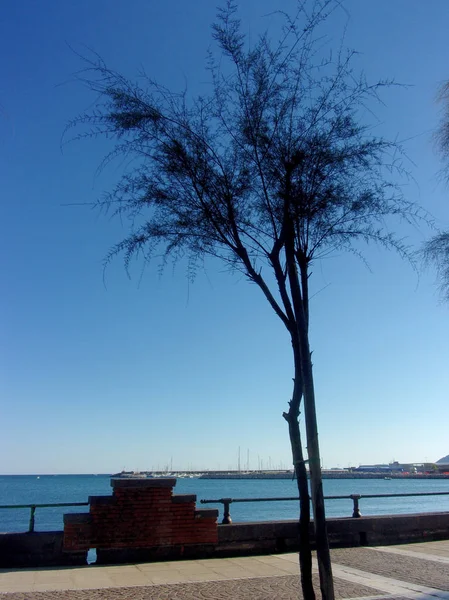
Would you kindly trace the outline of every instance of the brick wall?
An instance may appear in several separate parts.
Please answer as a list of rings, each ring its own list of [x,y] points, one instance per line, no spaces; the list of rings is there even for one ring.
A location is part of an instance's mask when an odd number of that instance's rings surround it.
[[[112,496],[93,496],[89,498],[90,513],[64,514],[64,539],[63,546],[65,551],[82,551],[90,548],[105,549],[148,548],[167,546],[182,546],[196,544],[214,544],[218,542],[217,524],[218,510],[196,510],[196,495],[173,495],[176,478],[132,479],[111,479]]]

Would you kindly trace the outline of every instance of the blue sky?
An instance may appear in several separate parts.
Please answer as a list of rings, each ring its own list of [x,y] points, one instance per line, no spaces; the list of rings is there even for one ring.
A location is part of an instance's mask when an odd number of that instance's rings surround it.
[[[288,432],[282,416],[291,392],[292,365],[289,338],[256,287],[226,273],[221,265],[210,260],[190,285],[181,264],[159,277],[156,263],[149,265],[141,279],[138,265],[129,281],[119,259],[110,266],[103,285],[102,261],[109,247],[127,233],[120,223],[103,217],[86,207],[65,205],[92,202],[122,173],[120,162],[98,175],[95,170],[109,146],[104,141],[71,143],[61,151],[61,136],[68,121],[91,107],[94,98],[73,76],[83,66],[76,53],[98,52],[111,67],[133,78],[142,66],[157,81],[177,91],[187,86],[192,95],[207,90],[207,73],[203,70],[215,8],[213,2],[88,0],[3,1],[0,19],[0,118],[1,236],[0,473],[71,473],[163,468],[172,461],[174,468],[235,468],[240,445],[243,463],[250,451],[250,466],[290,466]],[[371,247],[367,252],[371,272],[351,256],[337,256],[314,266],[311,329],[322,457],[325,466],[345,466],[371,462],[437,460],[449,452],[447,421],[449,414],[449,306],[439,303],[432,272],[415,273],[396,256]],[[440,163],[431,137],[440,117],[435,99],[439,84],[449,77],[449,5],[446,0],[379,0],[370,3],[348,0],[347,45],[360,52],[355,64],[365,71],[369,80],[393,79],[409,87],[386,90],[375,131],[404,141],[414,179],[405,187],[407,197],[424,205],[443,227],[449,222],[449,191],[438,181]],[[241,11],[246,30],[253,36],[276,21],[267,15],[277,6],[268,0],[244,0]],[[337,44],[347,16],[339,11],[326,26],[331,43]],[[408,231],[410,244],[418,244],[430,234],[425,229]]]

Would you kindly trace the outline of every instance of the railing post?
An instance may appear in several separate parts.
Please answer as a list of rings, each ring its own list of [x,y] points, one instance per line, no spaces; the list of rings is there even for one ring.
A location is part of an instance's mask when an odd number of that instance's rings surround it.
[[[35,522],[35,514],[36,506],[34,505],[30,505],[30,511],[29,530],[27,531],[32,532],[34,532]]]
[[[223,517],[222,524],[232,524],[232,520],[230,514],[230,503],[232,503],[232,498],[224,498],[221,500],[224,506],[224,513]]]
[[[359,518],[362,516],[359,507],[359,500],[362,496],[359,494],[351,494],[350,497],[353,501],[353,512],[352,517],[355,518]]]

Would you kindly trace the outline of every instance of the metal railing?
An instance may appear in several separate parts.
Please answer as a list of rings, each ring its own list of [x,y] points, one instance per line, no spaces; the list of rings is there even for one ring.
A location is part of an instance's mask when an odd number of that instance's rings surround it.
[[[449,496],[449,491],[445,492],[427,492],[405,493],[375,494],[359,494],[324,496],[324,500],[352,500],[353,504],[352,515],[353,518],[358,518],[362,516],[359,505],[360,499],[403,497],[442,496],[444,495]],[[200,499],[201,504],[223,504],[223,524],[231,524],[230,505],[234,503],[268,502],[291,501],[299,501],[298,496],[292,497],[269,497],[247,498],[231,498],[209,499]],[[89,502],[72,502],[68,503],[56,503],[34,504],[10,505],[0,505],[0,509],[30,509],[30,515],[28,532],[34,532],[35,528],[35,513],[37,508],[50,508],[61,507],[84,506],[89,506]]]
[[[352,518],[360,518],[362,515],[359,506],[360,499],[375,498],[410,497],[429,496],[438,496],[445,495],[449,496],[449,491],[445,492],[427,492],[405,493],[375,494],[356,494],[332,496],[324,496],[324,500],[345,500],[350,499],[353,503]],[[223,517],[222,524],[231,524],[230,505],[234,503],[267,502],[288,501],[299,501],[299,497],[289,497],[245,498],[223,498],[210,500],[206,499],[199,500],[203,504],[223,504]]]
[[[28,532],[34,532],[35,528],[35,514],[36,508],[62,507],[75,506],[88,506],[90,502],[73,502],[69,503],[57,503],[35,504],[11,505],[0,505],[0,509],[21,509],[30,508],[30,515]]]

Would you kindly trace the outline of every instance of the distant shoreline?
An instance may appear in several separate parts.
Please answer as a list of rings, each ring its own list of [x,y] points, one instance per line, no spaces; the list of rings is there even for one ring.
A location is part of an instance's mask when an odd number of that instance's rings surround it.
[[[277,472],[229,472],[211,471],[193,472],[185,471],[173,472],[141,471],[143,472],[131,474],[131,472],[110,474],[112,473],[101,473],[97,474],[87,473],[78,473],[80,474],[69,473],[65,474],[61,473],[56,474],[46,473],[22,474],[0,474],[0,477],[77,477],[81,476],[88,477],[133,478],[171,477],[179,479],[188,478],[196,479],[249,480],[284,480],[293,479],[293,472],[289,471]],[[424,474],[367,473],[322,471],[322,479],[357,479],[362,480],[366,479],[393,480],[442,480],[449,479],[449,473],[422,473]]]
[[[449,474],[428,474],[418,475],[414,474],[406,475],[387,475],[375,473],[364,474],[358,473],[339,474],[323,473],[322,476],[323,479],[384,479],[398,480],[409,479],[449,479]],[[199,477],[201,479],[293,479],[293,473],[291,474],[229,474],[225,475],[211,474],[205,474]]]
[[[248,472],[228,472],[220,471],[198,472],[149,472],[145,471],[139,473],[125,472],[113,474],[111,477],[116,478],[154,478],[163,477],[209,479],[234,480],[279,480],[293,479],[293,471],[272,471],[260,472],[256,471]],[[344,472],[322,471],[322,479],[369,479],[394,480],[413,479],[417,480],[424,479],[449,479],[449,473],[384,473]]]

